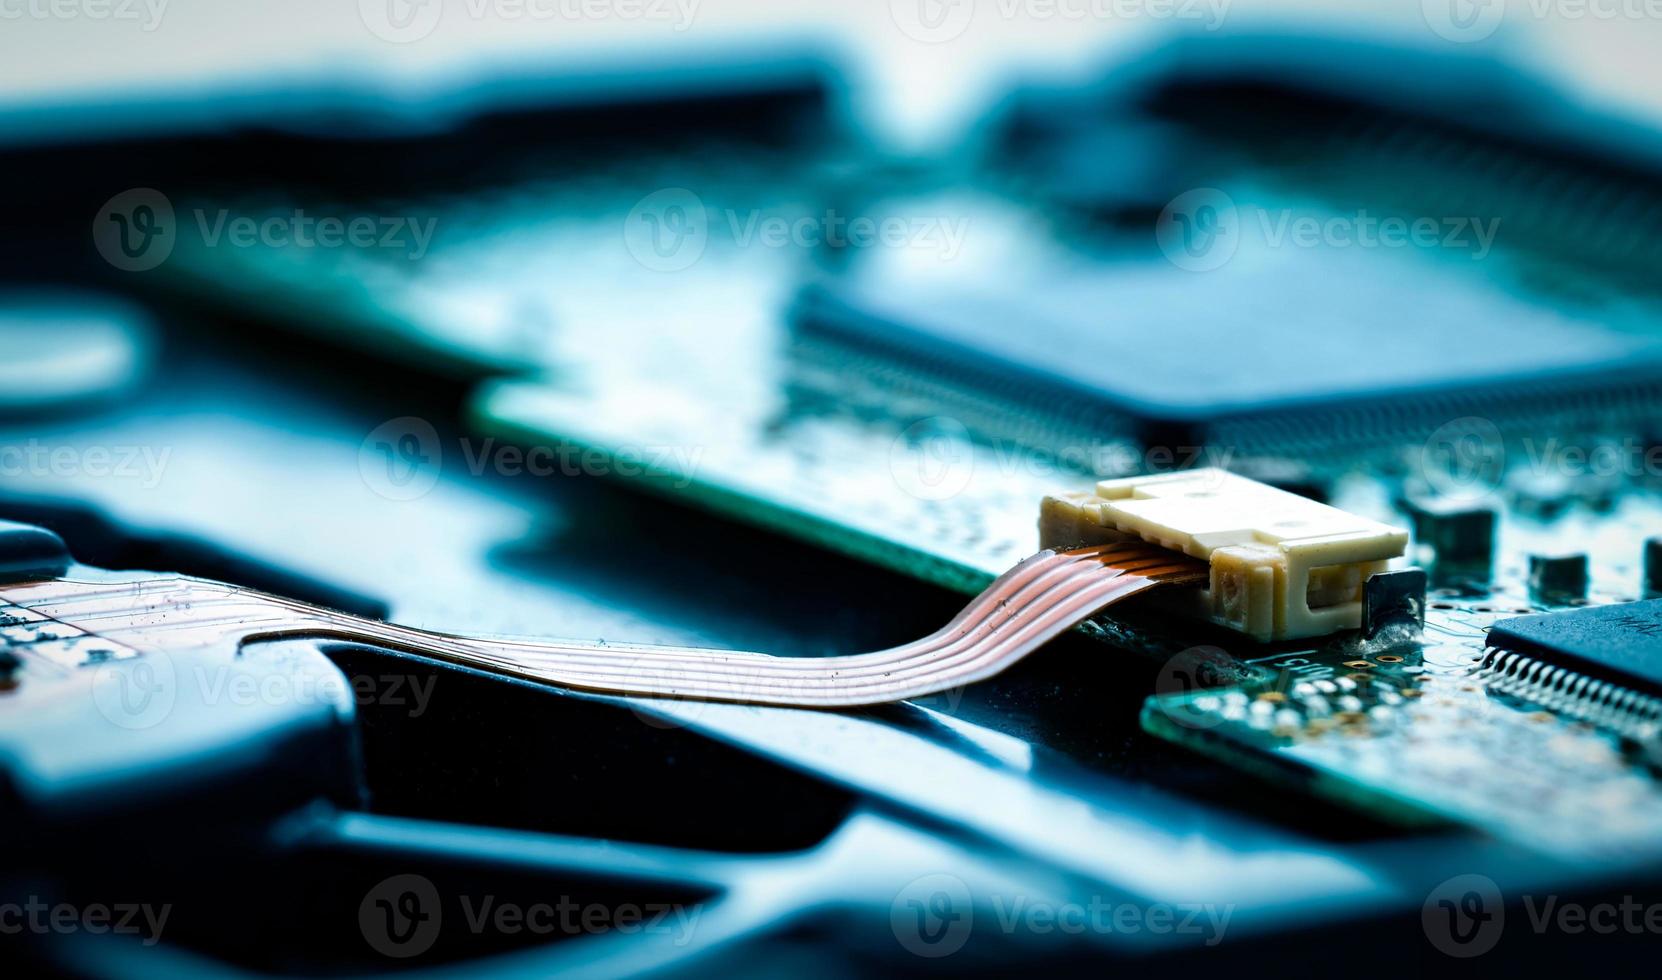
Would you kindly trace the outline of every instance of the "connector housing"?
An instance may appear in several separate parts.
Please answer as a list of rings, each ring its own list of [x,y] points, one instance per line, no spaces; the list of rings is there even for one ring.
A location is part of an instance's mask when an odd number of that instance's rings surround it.
[[[1210,562],[1210,587],[1198,592],[1175,592],[1167,599],[1185,612],[1266,641],[1318,636],[1361,626],[1363,583],[1406,551],[1407,532],[1218,469],[1208,468],[1151,476],[1100,481],[1094,492],[1048,495],[1041,504],[1040,546],[1061,549],[1136,537]]]

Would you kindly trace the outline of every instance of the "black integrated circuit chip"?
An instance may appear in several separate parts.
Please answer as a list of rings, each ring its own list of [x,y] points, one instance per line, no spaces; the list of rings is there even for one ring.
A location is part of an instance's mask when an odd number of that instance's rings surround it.
[[[1307,250],[1303,253],[1245,257],[1199,277],[1160,261],[1040,273],[914,282],[877,270],[805,289],[793,313],[797,337],[837,345],[839,364],[870,364],[870,379],[933,378],[921,391],[975,389],[982,397],[1023,399],[1018,412],[1092,420],[1094,432],[1120,431],[1148,443],[1290,449],[1301,440],[1336,440],[1346,445],[1420,437],[1451,419],[1474,415],[1517,424],[1540,411],[1627,399],[1651,405],[1662,392],[1662,351],[1651,339],[1559,313],[1503,288],[1420,262]]]
[[[1489,633],[1489,644],[1497,649],[1511,651],[1636,690],[1662,696],[1662,599],[1658,599],[1511,618],[1495,625]]]

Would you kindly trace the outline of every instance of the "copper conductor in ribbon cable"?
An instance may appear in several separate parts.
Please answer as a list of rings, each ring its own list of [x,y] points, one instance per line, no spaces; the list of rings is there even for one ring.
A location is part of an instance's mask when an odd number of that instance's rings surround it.
[[[491,639],[443,634],[378,622],[232,586],[186,578],[152,579],[129,583],[50,581],[0,588],[0,600],[141,652],[242,643],[281,637],[312,637],[371,643],[571,689],[605,693],[818,708],[856,707],[916,698],[967,685],[996,675],[1061,633],[1124,598],[1163,585],[1199,585],[1208,579],[1207,564],[1140,541],[1060,551],[1041,551],[999,577],[943,628],[917,641],[874,652],[818,658],[794,658],[700,648]]]

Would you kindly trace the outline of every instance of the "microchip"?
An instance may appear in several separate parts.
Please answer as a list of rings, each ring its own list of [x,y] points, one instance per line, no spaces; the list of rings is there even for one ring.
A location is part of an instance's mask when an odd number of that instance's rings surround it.
[[[1489,634],[1489,645],[1632,689],[1662,696],[1662,599],[1658,599],[1513,618],[1494,625]]]
[[[1225,446],[1241,451],[1327,434],[1347,445],[1427,431],[1465,413],[1504,421],[1551,403],[1572,404],[1628,380],[1651,394],[1662,373],[1655,342],[1560,314],[1491,284],[1407,260],[1292,249],[1238,260],[1200,276],[1157,261],[1057,271],[983,270],[955,279],[914,281],[877,272],[810,288],[799,301],[795,319],[798,335],[856,353],[844,362],[870,365],[870,380],[934,377],[921,391],[976,389],[980,397],[1019,398],[1022,414],[1090,420],[1096,432],[1112,428],[1152,445]]]

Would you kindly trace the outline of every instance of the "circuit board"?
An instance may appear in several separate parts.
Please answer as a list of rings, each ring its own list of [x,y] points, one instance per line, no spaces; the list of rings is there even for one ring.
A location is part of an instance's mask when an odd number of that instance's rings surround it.
[[[1226,269],[1199,280],[1140,226],[1105,230],[1056,225],[1006,180],[901,165],[873,176],[820,157],[722,149],[662,163],[645,156],[580,182],[524,183],[466,199],[378,201],[367,212],[432,217],[436,231],[420,257],[385,249],[191,248],[184,242],[166,269],[170,284],[224,302],[282,296],[273,318],[481,378],[471,409],[478,430],[543,461],[545,475],[615,478],[971,594],[1037,548],[1037,502],[1105,479],[1215,465],[1321,498],[1360,517],[1414,528],[1409,559],[1433,573],[1422,633],[1266,645],[1179,620],[1105,615],[1085,625],[1088,634],[1167,665],[1142,719],[1152,733],[1382,816],[1452,821],[1558,855],[1619,861],[1662,849],[1662,790],[1633,735],[1515,692],[1485,672],[1486,628],[1505,617],[1635,601],[1646,592],[1642,542],[1662,528],[1653,459],[1656,372],[1628,379],[1621,365],[1656,361],[1655,312],[1575,268],[1543,262],[1536,242],[1488,256],[1477,277],[1468,251],[1428,248],[1366,255],[1245,243]],[[1264,391],[1304,390],[1315,408],[1215,402],[1206,380],[1231,378],[1250,345],[1196,353],[1189,401],[1105,408],[1058,395],[1091,378],[968,384],[976,365],[888,350],[890,327],[948,307],[1005,311],[1070,296],[1094,310],[1123,301],[1129,326],[1101,338],[1068,337],[1076,361],[1101,362],[1156,342],[1183,344],[1191,321],[1218,304],[1275,357],[1252,363]],[[1299,176],[1261,165],[1228,175],[1229,206],[1323,224],[1347,212],[1285,188]],[[1374,391],[1297,368],[1305,349],[1366,349],[1387,332],[1398,339],[1352,377],[1388,379]],[[1576,596],[1551,596],[1530,582],[1533,557],[1585,554],[1587,581]],[[821,329],[802,315],[804,297],[829,288],[875,327]],[[831,240],[856,217],[895,234],[884,243]],[[1175,387],[1130,359],[1108,386]],[[1229,668],[1194,670],[1194,650],[1222,648]],[[1435,385],[1469,381],[1483,397],[1445,395]],[[1256,289],[1250,302],[1227,299],[1230,281]],[[996,279],[1003,293],[984,302],[973,290]],[[913,291],[891,315],[896,282]],[[1075,289],[1106,266],[1115,278]],[[1024,386],[1052,404],[1009,397]],[[1037,366],[1066,373],[1067,355]],[[1020,343],[997,357],[1020,362]]]
[[[1154,696],[1143,710],[1144,727],[1169,739],[1378,812],[1393,812],[1406,819],[1442,818],[1484,828],[1487,832],[1578,860],[1616,862],[1652,855],[1662,843],[1662,793],[1642,760],[1635,757],[1619,731],[1576,716],[1563,705],[1517,696],[1483,666],[1486,628],[1495,621],[1535,608],[1518,592],[1472,597],[1437,596],[1422,638],[1339,642],[1320,649],[1281,652],[1247,661],[1254,677],[1240,686]]]
[[[1143,712],[1147,730],[1296,786],[1407,821],[1448,820],[1577,859],[1625,860],[1662,849],[1662,786],[1613,731],[1496,690],[1481,671],[1487,626],[1508,616],[1572,608],[1530,598],[1526,556],[1576,545],[1589,553],[1592,587],[1584,603],[1631,602],[1641,594],[1640,541],[1662,527],[1662,508],[1643,486],[1602,487],[1597,500],[1574,499],[1542,517],[1530,487],[1515,485],[1500,507],[1498,548],[1490,585],[1452,583],[1429,594],[1424,635],[1341,640],[1318,648],[1286,643],[1264,648],[1194,630],[1101,618],[1086,627],[1094,636],[1163,660],[1162,687],[1183,692],[1189,650],[1219,643],[1247,665],[1252,681],[1217,691],[1157,694]],[[1089,486],[1089,478],[1041,451],[979,441],[955,418],[874,419],[853,413],[749,414],[731,401],[709,414],[643,421],[627,407],[648,404],[640,391],[610,387],[606,400],[578,398],[554,388],[503,382],[483,395],[480,409],[496,430],[524,444],[569,439],[613,456],[650,434],[654,442],[701,444],[698,467],[640,474],[649,484],[748,520],[759,521],[968,592],[1036,546],[1034,500],[1046,493]],[[1379,520],[1409,523],[1392,504],[1422,447],[1406,447],[1388,475],[1337,477],[1332,503]],[[1337,705],[1327,718],[1310,718],[1295,695],[1310,686]],[[1129,444],[1104,447],[1103,459],[1139,459]],[[695,441],[719,426],[736,437],[721,445]],[[707,390],[684,404],[718,405]]]
[[[973,592],[1034,550],[1033,501],[1080,474],[1069,458],[1050,458],[1014,442],[988,446],[953,416],[916,415],[896,427],[892,413],[867,411],[824,388],[813,361],[803,357],[783,319],[798,276],[824,270],[827,255],[795,247],[763,244],[745,222],[784,228],[816,216],[811,191],[822,170],[768,156],[722,172],[653,169],[649,163],[580,188],[519,187],[467,202],[466,219],[442,210],[443,202],[381,202],[367,212],[437,214],[430,250],[416,263],[392,249],[211,248],[184,240],[164,270],[170,286],[223,300],[228,294],[292,325],[461,373],[511,374],[510,380],[484,382],[474,405],[482,430],[540,450],[550,475],[620,475],[756,520],[778,519],[823,544],[908,571],[959,591]],[[1024,213],[990,194],[959,194],[872,202],[862,212],[876,220],[932,209],[980,229],[967,261],[1002,264],[1032,241],[1017,225]],[[706,215],[694,258],[669,261],[623,230],[641,221],[643,201],[649,212],[694,205]],[[1133,474],[1141,461],[1134,442],[1094,444],[1092,470],[1104,476]],[[920,240],[915,247],[931,262],[943,244]],[[514,215],[583,214],[538,223]],[[745,181],[772,165],[774,182]],[[532,276],[507,273],[508,267],[548,270]]]
[[[1150,461],[1132,438],[1099,440],[1085,460],[1011,438],[993,438],[919,396],[915,411],[873,411],[858,378],[821,371],[781,315],[791,297],[776,287],[780,265],[802,257],[711,238],[695,267],[670,274],[639,266],[620,236],[618,254],[584,253],[561,244],[581,236],[568,226],[529,231],[520,224],[513,246],[557,259],[564,271],[538,287],[551,310],[546,377],[489,382],[474,406],[485,431],[525,447],[549,447],[578,471],[617,477],[971,593],[1036,548],[1036,502],[1045,494],[1147,469]],[[1423,640],[1403,638],[1389,647],[1344,640],[1323,648],[1230,646],[1254,679],[1219,691],[1159,694],[1143,715],[1153,733],[1381,814],[1452,820],[1556,853],[1619,859],[1662,847],[1662,786],[1622,748],[1621,735],[1493,690],[1478,672],[1487,625],[1505,616],[1558,608],[1529,598],[1526,555],[1578,545],[1590,555],[1590,604],[1630,601],[1640,595],[1639,542],[1662,525],[1662,509],[1641,482],[1604,479],[1542,489],[1522,464],[1478,488],[1500,507],[1498,545],[1491,584],[1458,583],[1431,594]],[[1343,458],[1295,472],[1331,488],[1331,503],[1378,520],[1405,524],[1403,489],[1424,474],[1419,443],[1371,454],[1371,474]],[[1089,625],[1091,634],[1165,659],[1217,639],[1201,629],[1130,627],[1108,617]],[[487,239],[448,244],[434,263],[461,282],[499,265],[500,243]],[[643,289],[633,296],[585,292],[584,282],[613,281],[632,268]],[[1214,461],[1275,473],[1274,458],[1219,460],[1198,457],[1155,460],[1172,468]],[[1311,717],[1301,706],[1304,693],[1333,702],[1332,717]],[[623,350],[608,340],[620,316],[639,340]],[[1012,224],[994,201],[977,218],[988,228]],[[627,219],[627,193],[597,223]],[[1016,248],[1016,232],[983,260]]]
[[[432,42],[382,48],[398,71],[326,59],[291,75],[28,107],[0,151],[21,179],[0,356],[0,712],[0,812],[22,846],[0,870],[26,922],[5,944],[32,972],[489,975],[906,974],[937,964],[958,973],[1332,969],[1389,977],[1479,955],[1492,972],[1642,965],[1662,904],[1662,216],[1662,147],[1654,119],[1612,113],[1608,87],[1515,47],[1334,35],[1236,14],[1224,30],[1154,22],[1084,60],[1019,57],[967,87],[956,82],[1002,24],[926,50],[895,11],[898,78],[825,50],[725,47],[720,23],[652,52],[467,64],[452,9]],[[148,920],[141,930],[98,927],[118,905]]]

